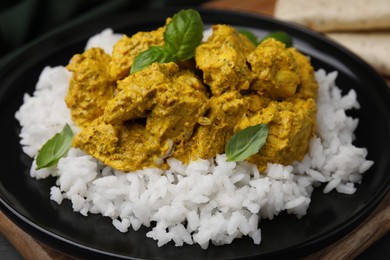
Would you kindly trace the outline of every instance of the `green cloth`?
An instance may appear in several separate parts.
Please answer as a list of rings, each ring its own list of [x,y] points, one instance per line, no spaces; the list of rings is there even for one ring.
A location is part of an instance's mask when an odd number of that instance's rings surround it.
[[[24,49],[54,32],[64,28],[85,22],[92,19],[106,16],[125,11],[131,11],[148,8],[160,8],[168,6],[185,6],[196,5],[205,1],[199,0],[0,0],[0,69],[11,59]]]

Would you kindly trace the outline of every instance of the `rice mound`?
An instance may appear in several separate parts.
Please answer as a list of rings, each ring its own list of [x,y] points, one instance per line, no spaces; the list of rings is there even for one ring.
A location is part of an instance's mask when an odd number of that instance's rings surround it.
[[[129,228],[137,230],[143,225],[152,229],[145,235],[155,240],[161,246],[171,241],[177,246],[188,244],[199,244],[203,249],[207,248],[210,242],[216,245],[230,244],[235,238],[250,236],[255,244],[260,244],[262,238],[259,223],[260,219],[272,219],[283,211],[295,215],[299,218],[305,215],[310,203],[312,190],[323,182],[325,194],[335,189],[339,193],[353,194],[356,189],[355,184],[360,183],[362,179],[362,174],[372,166],[373,162],[366,159],[367,149],[353,146],[354,133],[359,121],[346,115],[346,110],[359,108],[354,89],[344,96],[335,84],[337,72],[327,73],[321,69],[315,73],[320,86],[319,92],[316,136],[311,139],[309,152],[303,160],[290,166],[269,164],[264,174],[259,173],[257,167],[247,162],[227,162],[224,154],[218,155],[213,159],[192,161],[187,166],[175,159],[168,159],[169,170],[153,168],[127,173],[115,170],[77,149],[71,148],[66,157],[62,158],[57,165],[47,169],[35,170],[35,160],[32,165],[30,175],[37,179],[53,176],[57,178],[55,186],[51,187],[50,198],[59,204],[65,199],[71,200],[73,209],[86,217],[89,214],[99,214],[112,219],[112,224],[121,232],[127,232]],[[25,95],[23,104],[15,115],[22,127],[20,135],[24,153],[34,158],[41,146],[67,123],[71,126],[74,132],[80,131],[71,120],[70,112],[64,102],[71,74],[62,66],[45,68],[42,72],[33,95]],[[86,48],[93,46],[101,46],[109,53],[114,43],[121,36],[108,29],[90,39]]]

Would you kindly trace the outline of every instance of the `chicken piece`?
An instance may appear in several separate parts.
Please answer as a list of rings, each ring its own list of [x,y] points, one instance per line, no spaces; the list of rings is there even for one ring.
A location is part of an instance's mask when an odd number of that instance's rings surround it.
[[[174,73],[171,81],[166,86],[166,88],[158,93],[155,100],[156,104],[147,119],[146,123],[146,127],[149,133],[162,139],[172,138],[175,143],[187,141],[192,135],[193,129],[199,118],[205,113],[208,108],[208,100],[205,93],[206,91],[204,86],[198,78],[194,76],[193,72],[186,70]]]
[[[67,96],[66,96],[65,101],[68,107],[71,111],[73,121],[80,127],[84,127],[92,122],[96,118],[103,114],[103,112],[108,100],[112,98],[116,87],[115,82],[110,78],[107,66],[111,59],[109,55],[105,54],[103,50],[98,48],[93,48],[86,51],[82,54],[78,54],[73,57],[67,67],[69,71],[73,72]]]
[[[155,63],[150,66],[119,81],[117,87],[118,91],[113,99],[109,101],[104,113],[104,120],[109,123],[120,122],[137,119],[138,118],[145,118],[152,108],[155,106],[156,102],[155,98],[158,92],[164,91],[167,87],[168,79],[167,81],[167,76],[178,71],[177,66],[168,66]]]
[[[165,158],[170,155],[174,151],[178,151],[184,148],[185,143],[192,137],[194,129],[197,124],[199,118],[202,117],[208,108],[209,104],[206,94],[206,89],[199,79],[190,71],[186,70],[182,70],[174,73],[172,78],[168,81],[164,88],[159,91],[155,99],[156,104],[151,111],[146,120],[146,129],[149,134],[147,142],[149,147],[155,147],[151,149],[159,149],[159,146],[167,140],[170,140],[172,148],[167,154],[162,154],[161,158]],[[170,64],[178,69],[175,63]]]
[[[182,70],[174,63],[161,64],[155,63],[119,82],[118,92],[114,98],[110,100],[102,116],[91,125],[82,131],[75,139],[74,145],[91,154],[108,165],[120,170],[131,171],[149,167],[158,167],[163,165],[163,159],[170,155],[175,147],[189,140],[192,135],[193,130],[199,119],[208,108],[208,101],[205,88],[201,81],[197,78],[193,72],[186,70]],[[94,147],[103,147],[101,151],[94,151]],[[133,144],[139,141],[143,144]],[[144,123],[141,123],[143,117]]]
[[[319,87],[315,77],[314,69],[310,63],[309,58],[298,51],[296,49],[290,48],[290,50],[294,57],[296,61],[298,70],[297,71],[301,81],[300,85],[298,87],[296,96],[302,98],[306,99],[308,98],[312,98],[316,99],[318,94],[318,89]]]
[[[110,75],[115,79],[120,80],[126,77],[130,74],[130,70],[136,56],[141,52],[146,50],[151,46],[160,46],[164,44],[164,39],[165,25],[153,31],[143,32],[139,32],[130,37],[125,35],[114,45],[112,53],[112,60],[109,65],[110,65]],[[167,23],[171,20],[167,19]]]
[[[297,160],[302,160],[308,149],[310,138],[314,133],[316,121],[316,102],[311,98],[306,100],[298,98],[293,98],[288,101],[279,102],[275,101],[271,101],[267,106],[255,113],[250,114],[242,118],[235,128],[235,132],[256,124],[264,123],[269,125],[269,132],[266,143],[258,153],[248,158],[248,161],[258,165],[260,170],[265,170],[267,163],[277,163],[285,165],[290,165]]]
[[[273,101],[269,98],[264,96],[261,96],[256,93],[248,93],[245,95],[243,95],[244,103],[246,107],[245,109],[246,109],[245,115],[250,115],[254,113],[257,113],[265,107],[267,107],[270,102]]]
[[[279,100],[295,95],[297,88],[301,81],[298,73],[297,64],[293,55],[290,49],[286,49],[284,43],[271,38],[260,43],[254,51],[248,55],[247,59],[251,66],[252,71],[255,75],[255,79],[251,87],[252,89],[257,91],[262,95],[268,96],[272,99]]]
[[[210,107],[205,118],[201,118],[200,125],[189,143],[185,144],[190,148],[181,150],[175,150],[173,157],[187,162],[201,158],[205,159],[214,157],[218,154],[224,153],[224,148],[228,140],[233,134],[233,128],[234,126],[245,112],[245,105],[241,95],[236,91],[227,92],[219,96],[213,96],[210,100]]]
[[[167,153],[169,147],[166,145],[157,151],[148,149],[146,145],[147,136],[145,134],[145,127],[142,125],[137,123],[129,124],[124,123],[112,124],[104,122],[103,118],[99,117],[90,125],[74,137],[73,146],[81,148],[82,150],[100,160],[105,164],[110,166],[115,169],[133,171],[141,169],[144,167],[153,166],[160,166],[161,161],[157,158],[159,153]]]
[[[212,27],[213,33],[205,43],[203,43],[197,47],[195,57],[197,68],[203,71],[203,75],[204,83],[210,86],[212,94],[217,96],[227,91],[237,90],[238,91],[248,89],[252,80],[251,72],[246,63],[246,57],[255,47],[247,38],[228,25],[215,25]]]

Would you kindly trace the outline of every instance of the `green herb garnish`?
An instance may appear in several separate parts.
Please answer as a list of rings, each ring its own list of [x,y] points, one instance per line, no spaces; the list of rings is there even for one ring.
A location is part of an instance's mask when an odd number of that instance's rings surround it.
[[[239,29],[238,32],[243,35],[244,35],[256,46],[260,43],[267,39],[272,38],[273,38],[285,44],[286,47],[292,47],[292,39],[290,35],[283,31],[275,31],[271,32],[259,41],[256,35],[252,32],[248,30],[243,29]]]
[[[256,35],[252,32],[248,30],[242,29],[241,29],[237,31],[239,32],[239,33],[245,36],[256,46],[259,44],[259,41]]]
[[[155,62],[163,63],[166,62],[172,61],[170,56],[162,46],[150,46],[147,50],[140,53],[139,53],[135,59],[131,69],[131,74],[144,68]]]
[[[290,35],[283,31],[274,31],[270,33],[261,40],[261,42],[267,39],[272,38],[273,38],[285,44],[286,48],[292,47],[293,41],[292,43],[292,39]]]
[[[137,72],[155,62],[162,63],[176,61],[183,61],[194,57],[196,47],[201,43],[203,36],[203,23],[199,13],[192,9],[180,11],[173,16],[171,22],[166,27],[164,34],[164,44],[161,46],[152,46],[138,55],[135,59],[131,69],[130,74]]]
[[[44,144],[38,153],[36,160],[36,168],[37,170],[55,165],[68,151],[70,149],[74,134],[68,124],[66,124],[60,133],[56,134]]]
[[[248,127],[238,132],[231,137],[225,147],[225,153],[227,157],[227,161],[242,161],[246,159],[250,156],[258,152],[265,143],[268,135],[269,129],[268,124],[259,124],[252,126]]]

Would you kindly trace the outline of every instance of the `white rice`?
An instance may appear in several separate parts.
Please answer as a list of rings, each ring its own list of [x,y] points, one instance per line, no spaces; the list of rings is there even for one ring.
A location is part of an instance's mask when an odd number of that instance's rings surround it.
[[[310,143],[310,150],[302,162],[297,162],[291,166],[268,164],[265,174],[260,174],[256,166],[245,162],[226,162],[225,154],[217,155],[214,159],[194,161],[186,165],[175,159],[168,159],[169,169],[165,171],[154,168],[128,173],[114,170],[79,150],[72,148],[67,155],[59,161],[58,165],[48,169],[35,170],[35,161],[31,169],[31,176],[38,179],[53,176],[57,177],[56,185],[50,189],[50,198],[59,204],[65,199],[71,200],[73,209],[83,215],[98,214],[111,218],[113,226],[121,232],[127,232],[129,228],[137,230],[142,226],[151,227],[146,236],[155,239],[159,247],[171,241],[177,246],[188,244],[199,244],[203,249],[207,248],[210,242],[216,245],[229,244],[236,238],[249,235],[257,245],[262,241],[259,219],[273,219],[283,210],[300,218],[305,215],[310,203],[312,190],[323,182],[324,194],[334,190],[341,193],[352,194],[356,189],[355,184],[361,182],[363,173],[369,169],[374,162],[365,159],[367,155],[367,149],[353,146],[354,132],[359,120],[346,116],[345,110],[359,108],[354,89],[344,96],[335,84],[337,72],[327,73],[323,70],[318,70],[315,75],[320,85],[318,102],[317,133]],[[15,115],[22,127],[20,135],[24,152],[33,158],[41,146],[67,123],[71,126],[75,133],[79,131],[71,120],[70,113],[64,102],[71,74],[62,66],[52,68],[48,67],[43,70],[38,82],[33,96],[25,95],[23,104]],[[102,46],[109,54],[114,43],[120,36],[108,29],[93,37],[88,43],[88,48],[92,46]]]

